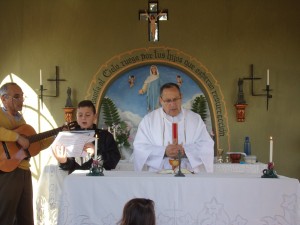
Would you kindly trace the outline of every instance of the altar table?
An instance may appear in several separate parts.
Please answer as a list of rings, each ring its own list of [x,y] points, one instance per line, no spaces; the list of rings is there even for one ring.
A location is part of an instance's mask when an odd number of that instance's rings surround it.
[[[38,187],[36,202],[36,225],[57,225],[58,207],[61,201],[61,196],[64,178],[68,175],[67,171],[63,171],[59,168],[57,164],[52,164],[45,166],[43,171],[39,180]],[[214,173],[234,173],[245,174],[249,173],[258,175],[263,173],[261,171],[267,167],[267,165],[262,163],[248,164],[239,164],[223,163],[221,164],[214,164]],[[133,164],[131,160],[120,160],[115,170],[120,171],[133,171],[134,169]]]
[[[118,171],[106,171],[105,176],[99,177],[86,176],[87,171],[80,171],[65,177],[59,211],[58,225],[78,225],[82,224],[89,225],[115,225],[121,218],[123,207],[127,201],[135,197],[154,199],[157,225],[213,225],[217,224],[228,225],[270,225],[268,224],[300,225],[300,186],[298,180],[281,176],[277,179],[265,178],[260,178],[261,174],[242,174],[238,173],[224,174],[212,173],[188,174],[184,177],[175,177],[171,174],[162,174],[146,172]]]

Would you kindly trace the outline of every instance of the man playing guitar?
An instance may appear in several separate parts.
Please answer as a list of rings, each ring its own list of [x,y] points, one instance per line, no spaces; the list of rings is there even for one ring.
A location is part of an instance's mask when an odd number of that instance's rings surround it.
[[[22,90],[16,83],[10,82],[12,83],[7,83],[0,87],[0,95],[3,106],[0,109],[0,203],[0,224],[11,225],[15,224],[30,225],[34,225],[33,206],[33,196],[31,174],[29,161],[31,156],[37,155],[39,151],[49,146],[53,140],[53,139],[37,142],[37,149],[35,154],[31,154],[29,150],[32,147],[30,138],[27,138],[26,129],[31,128],[28,135],[32,135],[34,131],[29,125],[27,125],[21,113],[23,106],[24,99]],[[15,152],[11,151],[12,147],[16,148]]]

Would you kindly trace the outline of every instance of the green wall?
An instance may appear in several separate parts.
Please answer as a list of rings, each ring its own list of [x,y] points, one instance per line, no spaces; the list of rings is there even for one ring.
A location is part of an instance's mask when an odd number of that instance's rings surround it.
[[[299,115],[300,109],[298,97],[300,93],[300,66],[297,62],[300,58],[300,3],[296,0],[242,0],[186,0],[159,0],[159,8],[169,9],[169,20],[160,23],[160,40],[157,44],[148,42],[147,21],[139,21],[138,12],[142,9],[147,9],[148,1],[96,0],[0,0],[0,80],[10,73],[17,74],[34,89],[39,89],[39,69],[42,68],[44,78],[54,78],[56,65],[60,66],[61,78],[68,80],[60,83],[60,96],[56,98],[45,98],[45,103],[54,116],[57,124],[62,124],[64,120],[63,108],[65,104],[67,87],[72,87],[74,104],[84,98],[92,79],[99,67],[114,56],[133,49],[164,46],[178,49],[196,58],[216,77],[224,94],[229,120],[231,151],[242,151],[243,140],[246,135],[250,136],[252,143],[252,150],[261,162],[267,162],[269,153],[269,135],[274,137],[274,158],[277,174],[300,178],[300,148]],[[246,111],[246,121],[242,123],[236,122],[234,105],[237,99],[237,78],[250,76],[250,64],[254,64],[255,75],[263,79],[255,82],[255,92],[262,93],[266,83],[266,71],[270,68],[270,83],[273,90],[268,112],[266,108],[266,99],[262,97],[253,97],[250,93],[250,81],[244,81],[245,98],[248,104]],[[54,83],[48,82],[48,93],[53,92]]]

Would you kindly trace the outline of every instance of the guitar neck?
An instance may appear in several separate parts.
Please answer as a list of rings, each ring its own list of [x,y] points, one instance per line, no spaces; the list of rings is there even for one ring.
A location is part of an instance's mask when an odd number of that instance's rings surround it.
[[[44,132],[34,135],[28,137],[29,142],[32,143],[42,140],[47,138],[58,134],[62,129],[61,127],[59,128],[58,128],[48,131]]]

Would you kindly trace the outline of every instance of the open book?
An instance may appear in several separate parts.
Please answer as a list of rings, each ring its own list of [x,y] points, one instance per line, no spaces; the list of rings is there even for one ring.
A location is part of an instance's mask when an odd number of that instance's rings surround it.
[[[86,151],[83,151],[83,148],[86,143],[90,143],[94,141],[96,141],[95,140],[94,136],[95,132],[94,130],[82,130],[78,131],[65,131],[59,132],[53,143],[51,145],[54,149],[56,145],[62,145],[66,147],[67,153],[67,157],[84,157],[87,155]]]

